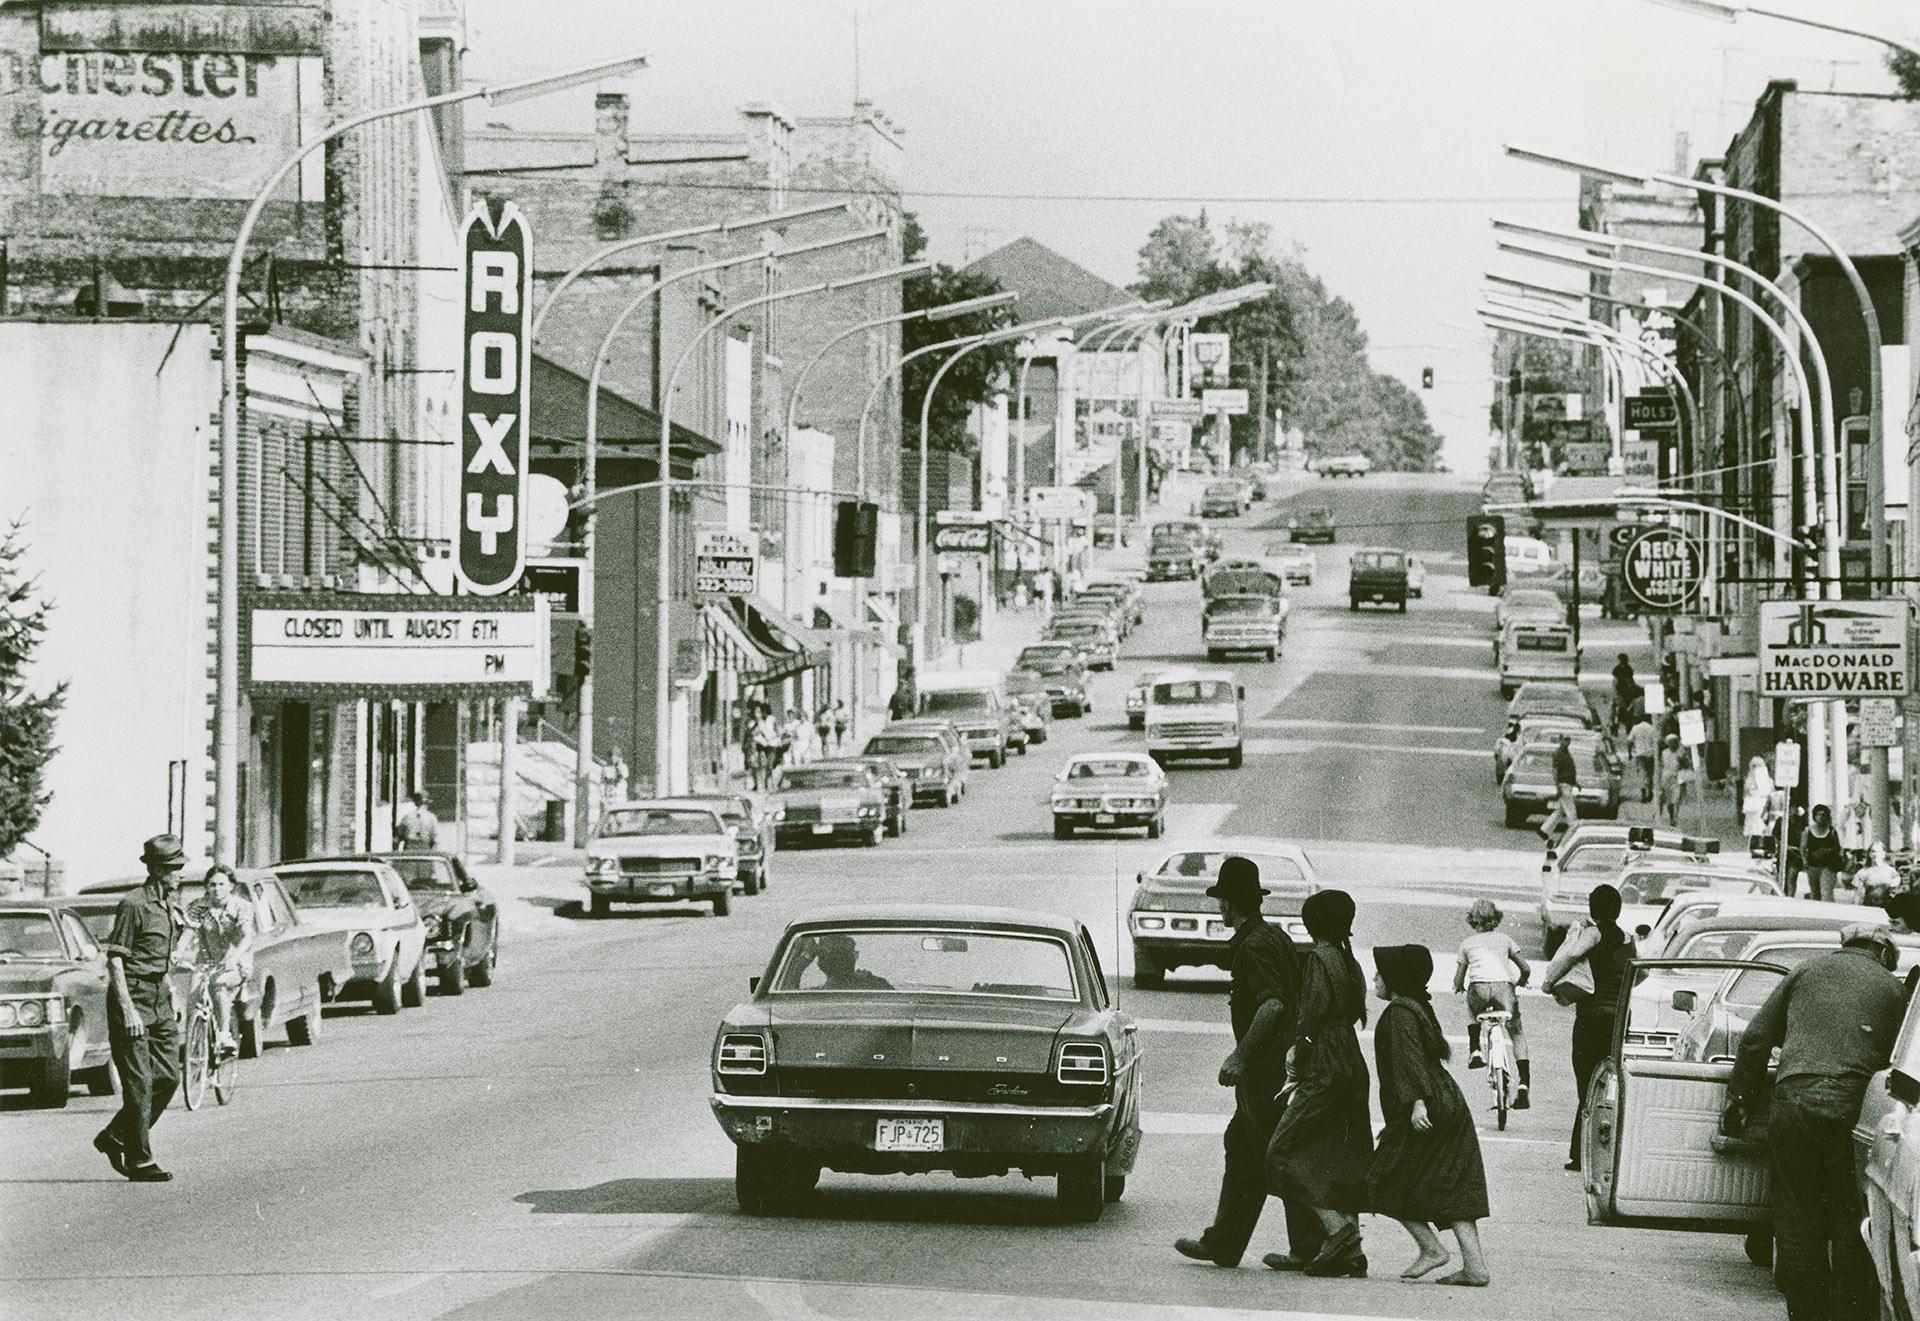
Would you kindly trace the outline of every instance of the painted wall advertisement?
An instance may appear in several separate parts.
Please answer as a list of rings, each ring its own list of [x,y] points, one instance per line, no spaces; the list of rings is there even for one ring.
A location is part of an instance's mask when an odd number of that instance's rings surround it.
[[[39,140],[40,189],[46,193],[183,198],[249,198],[301,141],[303,128],[323,115],[322,60],[312,57],[224,52],[73,50],[26,56],[0,55],[0,96],[9,107],[7,123],[14,138]],[[300,172],[301,197],[315,196],[309,185],[318,176]]]

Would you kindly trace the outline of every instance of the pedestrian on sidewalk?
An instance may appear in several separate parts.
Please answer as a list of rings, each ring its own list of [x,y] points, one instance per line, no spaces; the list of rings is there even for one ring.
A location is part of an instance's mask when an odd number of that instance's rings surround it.
[[[1223,921],[1234,930],[1230,942],[1230,1016],[1237,1044],[1221,1067],[1218,1082],[1234,1089],[1235,1109],[1225,1135],[1225,1164],[1213,1223],[1197,1238],[1178,1238],[1174,1247],[1181,1255],[1225,1267],[1239,1264],[1267,1200],[1265,1158],[1272,1132],[1283,1111],[1287,1053],[1294,1037],[1300,992],[1300,959],[1293,941],[1282,929],[1264,922],[1260,905],[1265,894],[1255,862],[1232,855],[1222,862],[1216,882],[1206,892],[1217,901]],[[1289,1270],[1301,1268],[1316,1254],[1323,1234],[1316,1220],[1299,1208],[1286,1207]]]
[[[423,793],[416,792],[410,796],[410,807],[400,818],[396,830],[399,846],[404,851],[421,851],[435,849],[439,822]]]
[[[1637,711],[1628,736],[1629,751],[1641,779],[1641,803],[1651,803],[1654,797],[1656,756],[1658,751],[1657,733],[1649,716],[1642,709]]]
[[[842,701],[836,698],[831,707],[831,724],[835,751],[840,754],[846,751],[851,722],[850,713]]]
[[[1578,769],[1571,750],[1569,735],[1561,734],[1558,739],[1552,759],[1556,796],[1554,805],[1539,829],[1539,833],[1551,842],[1559,832],[1563,832],[1577,823],[1578,817],[1577,799]]]
[[[1582,1133],[1589,1083],[1596,1068],[1612,1049],[1617,1021],[1619,995],[1627,964],[1636,948],[1617,923],[1623,906],[1619,890],[1605,883],[1589,891],[1589,919],[1569,933],[1542,976],[1541,988],[1563,1005],[1571,1003],[1576,1009],[1571,1045],[1571,1059],[1577,1094],[1566,1170],[1579,1171],[1582,1167]]]
[[[752,767],[755,789],[764,789],[770,786],[780,761],[783,747],[783,734],[779,723],[768,708],[763,708],[753,727],[751,735],[754,752]]]
[[[1682,748],[1678,734],[1669,734],[1660,754],[1660,777],[1659,792],[1662,814],[1669,827],[1678,827],[1681,806],[1686,796],[1688,772],[1690,768],[1687,752]]]
[[[1323,889],[1306,898],[1301,918],[1313,940],[1302,969],[1298,1035],[1290,1057],[1289,1078],[1294,1087],[1267,1150],[1268,1189],[1288,1202],[1309,1209],[1328,1235],[1317,1253],[1300,1269],[1312,1277],[1363,1277],[1368,1269],[1357,1218],[1367,1201],[1367,1175],[1372,1157],[1370,1079],[1355,1028],[1365,1023],[1367,981],[1351,951],[1351,929],[1356,907],[1349,893]],[[1290,1269],[1290,1265],[1269,1260],[1274,1269]]]
[[[1611,671],[1613,683],[1613,729],[1617,733],[1627,728],[1630,713],[1640,696],[1640,686],[1627,653],[1619,653],[1617,661]]]
[[[1751,758],[1742,789],[1742,810],[1743,832],[1748,838],[1749,854],[1755,857],[1767,856],[1771,851],[1773,831],[1772,804],[1775,787],[1773,779],[1763,756],[1756,755]]]
[[[812,731],[810,723],[803,720],[796,708],[788,707],[783,721],[779,722],[780,748],[779,764],[800,764],[811,759],[807,754],[807,747]]]
[[[1518,1071],[1518,1087],[1512,1108],[1519,1110],[1530,1109],[1530,1061],[1515,984],[1526,985],[1531,969],[1511,936],[1497,930],[1504,915],[1491,900],[1479,899],[1470,907],[1466,921],[1474,933],[1462,942],[1456,960],[1454,991],[1466,995],[1470,1057],[1469,1069],[1485,1067],[1479,1015],[1493,1008],[1509,1014],[1507,1029]]]
[[[1435,964],[1428,948],[1412,943],[1375,950],[1374,996],[1386,1002],[1375,1028],[1375,1058],[1385,1124],[1368,1173],[1369,1210],[1395,1218],[1416,1242],[1417,1256],[1400,1277],[1415,1280],[1451,1262],[1433,1227],[1444,1224],[1452,1229],[1462,1257],[1462,1268],[1437,1280],[1441,1285],[1485,1287],[1490,1281],[1477,1226],[1489,1213],[1486,1177],[1470,1106],[1445,1065],[1450,1052],[1431,1002],[1429,987]]]
[[[177,898],[177,880],[186,860],[179,838],[165,833],[146,840],[140,858],[148,873],[145,885],[121,899],[105,946],[108,970],[107,1029],[123,1098],[119,1110],[92,1143],[126,1179],[138,1182],[164,1182],[174,1177],[154,1162],[150,1131],[171,1101],[178,1084],[179,1041],[168,977],[186,920]]]
[[[831,755],[834,746],[833,739],[833,728],[832,705],[823,701],[814,715],[814,728],[822,756]]]
[[[1854,883],[1861,892],[1862,902],[1887,908],[1891,917],[1893,913],[1892,897],[1902,891],[1904,882],[1898,870],[1890,864],[1886,847],[1882,842],[1876,840],[1868,848],[1868,863],[1855,874]]]
[[[1884,928],[1854,924],[1841,931],[1841,948],[1808,961],[1788,973],[1753,1018],[1742,1037],[1729,1088],[1722,1132],[1737,1137],[1764,1114],[1767,1144],[1771,1148],[1775,1281],[1787,1302],[1789,1321],[1849,1321],[1881,1315],[1873,1262],[1859,1232],[1866,1213],[1855,1171],[1853,1135],[1870,1077],[1886,1067],[1903,1012],[1901,985],[1892,974],[1897,962],[1896,945]],[[1780,1057],[1769,1103],[1760,1099],[1770,1058],[1777,1047]]]
[[[1802,857],[1809,879],[1812,898],[1822,901],[1833,901],[1837,877],[1845,865],[1845,855],[1837,832],[1834,828],[1831,809],[1825,803],[1812,807],[1810,824],[1802,836]]]

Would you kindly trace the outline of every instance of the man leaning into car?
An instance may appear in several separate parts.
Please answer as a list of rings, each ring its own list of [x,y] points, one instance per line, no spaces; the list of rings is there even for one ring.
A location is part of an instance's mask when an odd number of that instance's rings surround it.
[[[167,977],[185,920],[177,902],[176,880],[186,861],[179,838],[167,833],[147,839],[141,856],[149,877],[144,886],[121,899],[105,949],[109,967],[108,1024],[112,1058],[121,1080],[122,1104],[115,1116],[94,1140],[94,1145],[126,1179],[139,1182],[164,1182],[173,1176],[153,1162],[150,1129],[169,1103],[178,1085],[179,1040]]]
[[[1852,1134],[1871,1075],[1887,1066],[1904,1007],[1901,986],[1890,973],[1896,965],[1896,946],[1884,927],[1853,925],[1841,930],[1841,949],[1809,960],[1788,973],[1754,1017],[1743,1035],[1729,1087],[1724,1130],[1736,1137],[1754,1115],[1772,1050],[1779,1047],[1780,1059],[1766,1120],[1766,1138],[1772,1154],[1776,1285],[1787,1300],[1789,1321],[1848,1321],[1879,1316],[1877,1280],[1859,1229],[1865,1213],[1854,1167]]]

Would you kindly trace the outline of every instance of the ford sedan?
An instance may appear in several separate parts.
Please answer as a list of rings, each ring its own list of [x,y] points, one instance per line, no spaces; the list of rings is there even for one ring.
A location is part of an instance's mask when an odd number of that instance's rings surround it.
[[[1077,829],[1115,830],[1144,827],[1148,839],[1158,839],[1164,828],[1169,789],[1164,771],[1148,755],[1136,753],[1091,753],[1074,756],[1057,776],[1050,797],[1055,839],[1069,839]]]
[[[1133,1022],[1115,1006],[1089,932],[1077,919],[1015,909],[915,904],[850,906],[809,912],[788,926],[749,999],[727,1013],[715,1037],[711,1065],[713,1111],[736,1148],[735,1192],[742,1211],[762,1216],[795,1208],[813,1193],[823,1170],[868,1174],[948,1172],[963,1178],[1022,1174],[1055,1179],[1057,1205],[1069,1220],[1092,1221],[1122,1195],[1141,1140],[1140,1053]]]
[[[58,901],[35,899],[0,900],[0,1086],[28,1088],[32,1104],[46,1108],[65,1108],[73,1082],[84,1083],[90,1095],[110,1095],[113,1089],[106,1012],[107,976],[105,956],[77,915],[62,909]]]

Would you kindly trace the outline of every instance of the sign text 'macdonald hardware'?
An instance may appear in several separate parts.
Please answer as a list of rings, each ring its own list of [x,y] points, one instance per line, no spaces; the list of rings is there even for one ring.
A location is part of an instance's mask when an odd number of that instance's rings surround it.
[[[1908,691],[1907,606],[1904,600],[1781,601],[1760,602],[1758,663],[1760,697],[1815,700],[1855,697],[1903,697]]]
[[[456,568],[464,589],[481,596],[513,591],[524,569],[528,526],[526,516],[532,272],[531,233],[524,218],[512,203],[503,204],[496,218],[485,201],[475,203],[462,227],[463,351],[460,369],[461,455],[457,505],[460,522]]]

